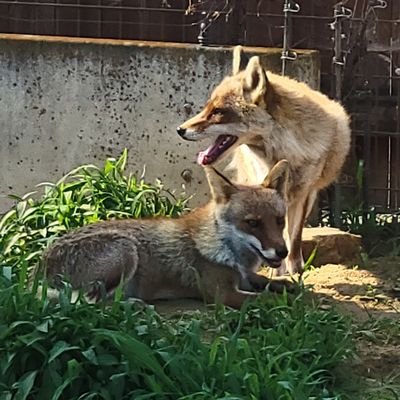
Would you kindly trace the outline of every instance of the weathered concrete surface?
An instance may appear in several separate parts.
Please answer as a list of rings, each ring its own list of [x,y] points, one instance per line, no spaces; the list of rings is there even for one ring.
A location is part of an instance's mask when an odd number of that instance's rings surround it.
[[[140,174],[146,164],[147,180],[162,179],[167,187],[179,189],[184,182],[182,173],[191,180],[186,185],[187,193],[198,193],[192,205],[201,202],[208,193],[201,168],[195,162],[197,152],[208,144],[196,144],[180,140],[174,129],[189,116],[200,110],[211,90],[231,68],[231,50],[227,48],[203,48],[196,45],[93,39],[64,38],[23,35],[0,35],[0,194],[28,192],[41,181],[55,181],[71,169],[83,163],[101,164],[107,156],[117,157],[126,146],[129,150],[129,170]],[[315,87],[319,86],[319,61],[317,53],[312,51],[299,52],[298,60],[290,66],[289,75],[305,81]],[[269,70],[280,70],[280,49],[251,48],[251,51],[261,55],[263,62]],[[3,199],[0,202],[0,213],[11,204]]]
[[[323,227],[317,227],[313,228],[305,228],[303,231],[302,243],[303,249],[303,254],[306,261],[316,246],[317,248],[316,255],[312,263],[316,267],[328,264],[342,264],[351,266],[359,264],[361,261],[361,255],[362,245],[361,236],[348,233],[335,228]]]

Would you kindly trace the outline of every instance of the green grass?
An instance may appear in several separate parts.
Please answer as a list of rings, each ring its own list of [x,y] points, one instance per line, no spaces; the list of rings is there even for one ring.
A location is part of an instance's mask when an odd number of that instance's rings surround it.
[[[335,388],[335,370],[351,353],[349,322],[334,311],[325,312],[305,302],[301,296],[291,300],[286,296],[263,298],[237,311],[218,306],[201,313],[182,314],[180,318],[168,319],[159,315],[150,307],[116,301],[110,306],[80,302],[72,305],[63,291],[58,305],[31,294],[19,285],[2,278],[0,295],[0,398],[39,399],[238,399],[340,399],[340,394]]]
[[[185,210],[186,200],[182,197],[176,198],[159,184],[151,185],[124,174],[127,155],[125,151],[119,160],[107,160],[103,168],[88,166],[79,167],[55,184],[46,184],[44,193],[35,199],[31,194],[18,198],[16,204],[0,221],[0,399],[161,399],[182,400],[213,399],[286,400],[354,399],[345,390],[340,372],[354,352],[353,328],[350,321],[334,309],[324,310],[316,303],[306,300],[303,288],[296,297],[265,295],[237,311],[217,305],[204,312],[181,313],[178,317],[162,317],[150,306],[116,300],[110,304],[88,304],[82,298],[72,305],[68,287],[60,293],[59,303],[50,302],[45,295],[26,288],[27,274],[37,263],[43,250],[58,236],[70,229],[103,219],[160,215],[177,216]]]

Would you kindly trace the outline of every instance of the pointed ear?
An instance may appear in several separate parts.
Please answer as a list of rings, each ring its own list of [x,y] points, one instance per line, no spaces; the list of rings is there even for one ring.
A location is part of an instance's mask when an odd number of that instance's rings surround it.
[[[287,188],[289,177],[289,164],[287,160],[281,160],[275,164],[266,177],[262,185],[263,187],[276,190],[280,194],[285,198],[287,197]]]
[[[211,193],[212,199],[219,203],[223,203],[228,201],[233,193],[237,192],[238,188],[218,171],[212,167],[204,167],[206,174]]]
[[[245,69],[249,61],[249,60],[248,56],[243,53],[243,47],[239,45],[240,46],[235,46],[233,50],[233,64],[232,75],[235,75],[241,71]]]
[[[244,77],[245,85],[245,91],[249,94],[250,98],[253,103],[259,103],[264,97],[267,90],[267,86],[268,82],[266,74],[261,64],[258,56],[254,56],[250,59],[245,71]]]

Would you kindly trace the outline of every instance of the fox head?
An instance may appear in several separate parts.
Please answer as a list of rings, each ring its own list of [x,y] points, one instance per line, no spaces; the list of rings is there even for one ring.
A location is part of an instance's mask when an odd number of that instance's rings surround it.
[[[224,242],[235,255],[235,259],[243,260],[238,264],[247,266],[255,264],[259,265],[263,262],[273,267],[278,267],[288,253],[283,236],[283,231],[285,226],[286,206],[286,189],[289,169],[287,160],[281,160],[271,170],[261,185],[255,186],[241,186],[235,185],[212,167],[205,168],[212,196],[212,203],[215,210],[216,226]]]
[[[184,140],[196,141],[211,137],[214,142],[209,148],[199,154],[198,163],[203,166],[212,164],[221,159],[232,150],[242,144],[251,144],[259,139],[262,133],[269,128],[267,124],[274,124],[270,112],[272,107],[276,107],[276,103],[270,100],[273,93],[268,81],[267,75],[261,64],[258,56],[251,57],[246,66],[242,71],[245,62],[241,46],[236,46],[234,50],[232,75],[225,78],[213,91],[209,100],[201,112],[178,127],[177,132]]]

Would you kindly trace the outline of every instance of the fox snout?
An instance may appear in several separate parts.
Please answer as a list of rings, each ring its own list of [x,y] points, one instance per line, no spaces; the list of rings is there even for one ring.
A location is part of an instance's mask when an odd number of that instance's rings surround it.
[[[286,246],[284,246],[275,249],[276,254],[280,259],[284,259],[286,258],[288,254],[288,250]]]
[[[188,129],[181,126],[180,126],[178,127],[177,128],[177,132],[180,137],[185,140],[190,141],[196,141],[200,139],[197,137],[199,136],[190,134],[191,133],[189,129],[189,132]]]
[[[271,267],[276,267],[280,266],[281,262],[286,258],[288,254],[288,250],[285,244],[284,246],[279,246],[271,248],[261,251],[261,255],[263,256],[264,260],[266,260]]]
[[[184,138],[185,132],[186,134],[186,129],[181,127],[180,125],[178,128],[177,126],[177,132],[180,137]]]
[[[251,247],[254,249],[255,253],[271,267],[275,268],[280,266],[282,261],[286,258],[288,254],[288,250],[285,244],[274,247],[267,246],[263,246],[259,240],[252,240]]]

